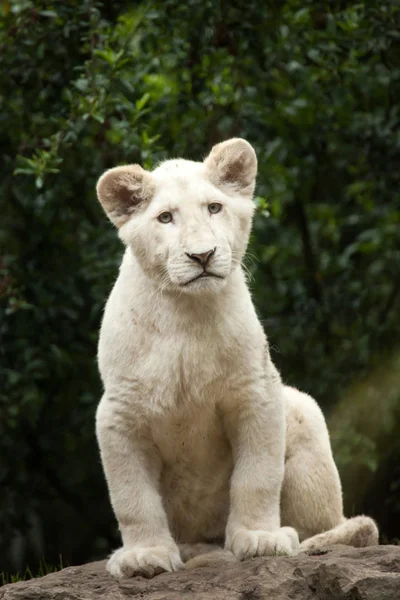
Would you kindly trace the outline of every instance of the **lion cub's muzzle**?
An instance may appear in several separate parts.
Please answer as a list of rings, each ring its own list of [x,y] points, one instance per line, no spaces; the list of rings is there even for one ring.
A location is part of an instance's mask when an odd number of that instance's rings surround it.
[[[194,253],[190,254],[186,252],[186,254],[189,258],[203,266],[204,270],[205,270],[208,263],[211,257],[215,254],[216,250],[216,246],[214,248],[205,252],[199,253]]]
[[[186,286],[200,279],[211,278],[215,278],[224,279],[224,277],[214,271],[212,263],[217,249],[215,246],[214,248],[203,252],[191,253],[185,252],[186,256],[192,261],[198,264],[204,269],[199,273],[192,277],[182,285]]]

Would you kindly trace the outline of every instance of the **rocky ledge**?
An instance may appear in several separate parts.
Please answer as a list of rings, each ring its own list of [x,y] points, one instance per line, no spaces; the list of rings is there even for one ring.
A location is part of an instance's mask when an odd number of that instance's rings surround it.
[[[130,598],[145,600],[178,600],[183,599],[202,600],[260,600],[264,599],[283,600],[396,600],[400,598],[400,546],[382,546],[359,549],[342,546],[335,546],[324,554],[314,555],[301,554],[294,557],[277,557],[259,558],[241,562],[216,562],[172,573],[161,574],[152,579],[139,578],[114,580],[105,572],[105,560],[76,567],[70,567],[39,579],[4,586],[0,591],[0,600],[120,600]]]

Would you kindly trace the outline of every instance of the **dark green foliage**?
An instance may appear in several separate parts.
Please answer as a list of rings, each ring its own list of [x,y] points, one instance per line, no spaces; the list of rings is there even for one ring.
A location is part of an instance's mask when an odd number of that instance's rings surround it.
[[[326,412],[331,412],[335,455],[343,473],[348,513],[366,508],[380,519],[386,538],[400,537],[400,473],[388,466],[399,462],[399,380],[381,369],[384,363],[396,363],[400,334],[399,304],[400,278],[400,110],[400,4],[394,1],[346,2],[287,1],[283,2],[225,2],[164,0],[138,3],[82,1],[58,2],[21,0],[2,3],[0,25],[0,209],[0,303],[0,485],[0,552],[6,569],[23,568],[26,560],[35,562],[42,556],[55,563],[60,553],[71,563],[103,555],[117,539],[94,438],[94,413],[101,391],[95,360],[97,335],[103,303],[116,275],[122,248],[96,201],[94,183],[105,168],[124,162],[139,162],[149,168],[160,158],[180,155],[199,160],[214,143],[231,136],[244,136],[255,146],[259,157],[258,210],[248,262],[256,304],[274,350],[274,358],[287,381],[315,395]],[[368,378],[353,397],[349,383],[363,380],[372,370],[376,401],[368,403]],[[395,529],[381,511],[383,488],[387,510],[397,517]]]
[[[41,560],[36,570],[32,571],[30,567],[26,567],[24,572],[19,572],[15,574],[10,574],[2,572],[0,574],[0,586],[21,581],[28,580],[34,578],[39,578],[58,571],[69,565],[63,565],[62,557],[60,556],[58,564],[55,566],[47,564],[44,560]]]

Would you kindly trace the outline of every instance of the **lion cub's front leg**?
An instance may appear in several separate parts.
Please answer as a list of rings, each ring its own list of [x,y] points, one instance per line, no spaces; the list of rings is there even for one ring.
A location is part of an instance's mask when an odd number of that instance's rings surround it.
[[[278,375],[274,371],[266,385],[262,378],[247,386],[245,390],[238,387],[240,391],[237,397],[235,393],[231,394],[227,400],[224,413],[225,426],[232,445],[234,468],[231,480],[230,497],[230,513],[226,529],[226,547],[240,560],[251,557],[275,554],[292,554],[299,548],[299,539],[296,531],[290,527],[280,527],[280,496],[284,470],[285,431],[284,414],[281,396],[281,384]]]
[[[158,490],[158,486],[161,464],[157,449],[147,436],[137,431],[130,421],[131,415],[123,415],[119,407],[115,408],[115,399],[112,403],[104,396],[97,411],[96,427],[103,465],[115,514],[118,520],[123,542],[123,547],[114,552],[108,561],[107,568],[111,575],[119,578],[125,576],[130,577],[138,574],[151,577],[163,571],[176,571],[182,566],[179,550],[170,533],[166,516]]]

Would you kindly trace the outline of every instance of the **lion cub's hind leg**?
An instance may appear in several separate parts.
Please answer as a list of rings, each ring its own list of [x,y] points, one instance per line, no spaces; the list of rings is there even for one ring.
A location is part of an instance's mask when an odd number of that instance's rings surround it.
[[[357,547],[362,547],[378,545],[379,541],[379,534],[378,529],[374,521],[370,517],[364,516],[358,516],[344,520],[341,524],[330,530],[316,535],[304,540],[300,546],[300,551],[317,552],[322,551],[330,547],[335,544],[342,544]]]
[[[328,432],[322,412],[314,400],[309,396],[293,388],[285,387],[284,392],[287,425],[286,440],[285,473],[281,497],[281,524],[294,527],[298,532],[301,541],[312,536],[331,529],[341,523],[343,519],[342,495],[339,476],[332,455]]]
[[[301,542],[300,550],[315,551],[323,550],[335,544],[344,544],[359,547],[378,544],[378,530],[373,520],[364,516],[345,519],[343,514],[342,491],[338,472],[333,459],[328,432],[323,414],[317,404],[310,396],[292,388],[285,387],[284,392],[287,421],[287,440],[285,474],[281,498],[281,517],[282,525],[290,525],[298,531]]]

